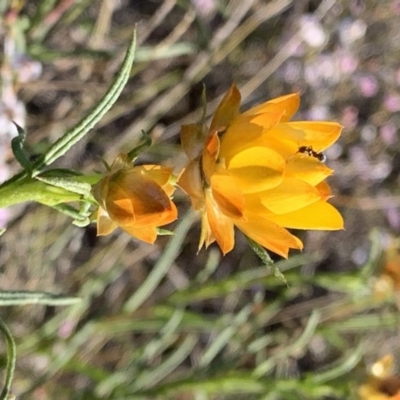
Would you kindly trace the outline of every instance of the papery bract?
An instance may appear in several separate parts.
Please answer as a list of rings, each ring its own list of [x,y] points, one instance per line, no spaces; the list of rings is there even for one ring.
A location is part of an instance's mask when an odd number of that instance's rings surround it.
[[[101,236],[109,234],[119,227],[129,234],[146,242],[153,244],[157,237],[157,227],[170,223],[177,218],[177,210],[170,198],[175,188],[169,183],[171,169],[157,165],[151,165],[133,166],[126,154],[120,154],[113,163],[109,171],[93,188],[93,195],[99,204],[97,215],[97,234]]]
[[[334,230],[343,228],[343,220],[339,212],[325,201],[331,196],[330,187],[323,181],[334,172],[321,162],[321,153],[338,139],[342,128],[337,122],[289,122],[299,105],[299,93],[291,94],[268,101],[241,114],[239,110],[241,98],[237,87],[233,84],[216,110],[209,129],[200,124],[184,125],[181,131],[181,142],[190,162],[179,177],[178,184],[191,198],[193,208],[202,213],[202,231],[199,248],[216,240],[224,255],[234,247],[234,225],[257,243],[287,258],[289,248],[302,249],[302,242],[285,228]],[[309,154],[299,151],[306,148]]]

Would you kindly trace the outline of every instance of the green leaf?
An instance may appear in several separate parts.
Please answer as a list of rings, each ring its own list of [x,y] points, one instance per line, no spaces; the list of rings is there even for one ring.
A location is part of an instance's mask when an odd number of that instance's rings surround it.
[[[171,231],[166,229],[158,228],[157,229],[157,235],[162,236],[170,236],[174,235],[174,232]]]
[[[52,207],[53,208],[62,213],[74,219],[73,224],[79,227],[84,227],[90,224],[90,219],[89,217],[91,213],[88,212],[90,205],[90,203],[84,203],[85,207],[79,210],[74,207],[73,207],[68,204],[58,204]]]
[[[134,161],[138,156],[140,152],[148,148],[152,145],[152,140],[150,135],[144,131],[142,131],[143,143],[140,144],[133,149],[127,154],[130,160]]]
[[[129,78],[132,65],[134,60],[136,44],[136,31],[134,31],[132,38],[120,71],[115,80],[102,99],[86,117],[53,144],[48,150],[34,166],[34,170],[38,171],[45,166],[50,164],[66,153],[69,149],[87,134],[94,126],[110,109],[116,101],[121,93]]]
[[[13,122],[16,127],[18,132],[18,136],[14,137],[11,142],[11,147],[14,155],[16,159],[20,164],[26,171],[31,172],[32,170],[32,164],[26,152],[24,144],[26,136],[26,133],[22,127],[17,124],[18,123]]]
[[[37,160],[32,164],[31,169],[34,176],[40,174],[43,167],[49,165],[63,155],[75,144],[87,134],[95,125],[110,109],[117,100],[129,78],[132,65],[135,57],[136,39],[136,32],[134,30],[132,38],[119,73],[113,83],[104,96],[88,115],[73,128],[60,138]],[[0,208],[15,204],[22,201],[19,198],[13,201],[12,193],[17,186],[29,175],[27,171],[22,171],[0,185]],[[24,201],[31,201],[36,199],[25,196]]]
[[[39,176],[36,176],[36,178],[41,177],[46,177],[44,178],[53,177],[65,177],[67,178],[84,176],[81,173],[70,169],[62,168],[54,168],[52,169],[46,170],[42,172],[41,172]]]
[[[32,304],[42,304],[54,306],[62,306],[75,304],[81,301],[81,299],[77,297],[71,296],[67,296],[45,292],[39,291],[0,291],[0,307],[5,306],[25,305]]]
[[[0,191],[0,208],[3,208],[27,201],[35,201],[45,205],[52,206],[66,202],[82,200],[82,195],[68,191],[62,188],[46,184],[35,179],[25,178],[25,179],[11,184],[1,188]]]
[[[85,197],[91,197],[91,184],[84,182],[80,182],[72,178],[53,177],[49,177],[37,176],[36,179],[50,185],[61,188],[74,193],[79,194]]]
[[[268,267],[273,269],[273,274],[274,272],[275,277],[279,278],[285,285],[287,285],[287,281],[283,273],[275,266],[273,261],[270,257],[267,251],[260,245],[248,237],[246,235],[246,238],[251,248],[255,253],[261,260],[264,265]]]

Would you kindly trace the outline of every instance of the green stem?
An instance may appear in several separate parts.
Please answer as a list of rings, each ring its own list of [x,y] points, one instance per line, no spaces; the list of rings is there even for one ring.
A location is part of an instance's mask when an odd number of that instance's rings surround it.
[[[79,201],[82,196],[76,193],[71,192],[59,187],[49,185],[43,182],[26,177],[26,178],[16,183],[0,188],[0,209],[24,202],[29,201],[35,201],[46,205],[53,206],[60,203],[71,201]]]

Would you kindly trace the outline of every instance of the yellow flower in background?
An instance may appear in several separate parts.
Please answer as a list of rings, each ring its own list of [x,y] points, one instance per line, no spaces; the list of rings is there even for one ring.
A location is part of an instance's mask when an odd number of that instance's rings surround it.
[[[120,154],[113,163],[110,170],[93,188],[93,195],[99,205],[97,213],[97,234],[100,236],[109,234],[119,227],[132,236],[149,243],[154,243],[157,237],[157,227],[170,223],[177,218],[177,210],[170,198],[175,188],[169,183],[171,169],[156,165],[134,166],[126,154]]]
[[[392,355],[388,354],[377,361],[373,364],[370,370],[370,375],[366,383],[360,386],[357,391],[360,400],[400,400],[400,377],[393,375],[394,359]]]
[[[382,268],[379,275],[374,280],[374,299],[378,301],[395,301],[398,308],[400,309],[400,238],[392,237],[389,236],[389,240],[385,242],[386,246],[382,263]]]
[[[216,240],[224,255],[234,247],[234,225],[251,239],[268,249],[286,258],[290,248],[302,249],[302,242],[285,228],[335,230],[343,228],[343,219],[337,210],[325,201],[331,197],[330,187],[323,181],[334,172],[322,163],[322,152],[339,138],[342,127],[336,122],[289,122],[299,105],[299,94],[295,93],[268,101],[241,114],[239,110],[241,97],[236,85],[232,85],[218,107],[208,130],[201,124],[184,125],[181,130],[181,142],[190,161],[178,180],[179,186],[190,196],[193,208],[202,213],[202,231],[199,247],[207,246]]]

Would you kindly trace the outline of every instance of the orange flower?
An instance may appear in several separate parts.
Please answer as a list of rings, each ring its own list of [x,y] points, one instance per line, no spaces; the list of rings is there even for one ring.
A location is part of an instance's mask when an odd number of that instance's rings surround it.
[[[343,228],[343,220],[338,211],[325,201],[331,197],[330,187],[323,180],[334,172],[322,163],[323,157],[322,152],[338,139],[342,127],[334,122],[288,122],[299,106],[299,94],[292,94],[271,100],[240,114],[239,110],[241,97],[236,85],[232,85],[218,107],[208,130],[201,124],[182,125],[181,142],[190,161],[180,177],[178,184],[191,198],[192,206],[202,214],[202,232],[199,247],[207,246],[216,240],[224,255],[234,247],[234,225],[257,243],[286,258],[290,248],[302,249],[302,242],[284,228],[334,230]]]
[[[362,385],[358,388],[358,395],[360,400],[400,400],[400,378],[393,374],[394,359],[392,355],[388,354],[373,364],[370,371],[370,375],[366,383]]]
[[[170,223],[177,218],[177,210],[170,198],[175,188],[168,182],[171,175],[170,169],[161,166],[153,165],[133,166],[127,155],[121,153],[113,163],[110,170],[93,188],[93,196],[99,204],[97,215],[97,234],[100,236],[109,234],[119,227],[129,234],[146,242],[153,244],[157,237],[157,227]]]

